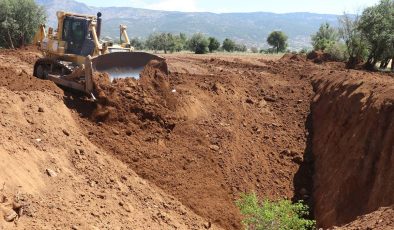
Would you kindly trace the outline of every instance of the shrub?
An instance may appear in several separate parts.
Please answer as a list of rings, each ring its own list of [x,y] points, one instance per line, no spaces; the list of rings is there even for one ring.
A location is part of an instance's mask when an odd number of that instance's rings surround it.
[[[318,31],[313,35],[311,37],[314,50],[323,50],[323,51],[329,46],[333,44],[339,40],[338,30],[332,27],[331,27],[329,23],[326,23],[321,25]]]
[[[188,42],[189,49],[197,54],[204,54],[208,52],[209,40],[201,33],[197,33],[193,35]]]
[[[348,60],[348,58],[347,49],[345,44],[338,42],[334,42],[336,43],[330,44],[328,45],[325,50],[325,53],[328,53],[330,56],[331,60],[336,61],[344,61]]]
[[[309,215],[307,206],[302,203],[292,203],[288,200],[282,200],[275,202],[267,200],[261,201],[260,203],[255,193],[250,194],[243,194],[240,199],[236,203],[244,217],[243,223],[246,229],[267,230],[286,230],[295,229],[300,230],[313,229],[315,225],[315,221],[309,220],[302,217]]]

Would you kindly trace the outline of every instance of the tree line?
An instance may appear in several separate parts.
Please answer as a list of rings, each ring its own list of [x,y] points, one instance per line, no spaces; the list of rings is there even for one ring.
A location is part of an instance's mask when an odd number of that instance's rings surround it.
[[[349,68],[353,68],[358,65],[363,63],[365,68],[371,70],[375,68],[378,63],[381,69],[387,69],[391,59],[394,60],[394,0],[381,0],[377,5],[366,8],[361,15],[350,15],[345,13],[339,17],[339,27],[335,28],[327,23],[321,25],[318,31],[312,37],[312,43],[314,50],[321,50],[330,54],[335,59],[339,61],[346,61]],[[392,61],[391,70],[394,71],[394,61]]]
[[[176,34],[161,32],[163,33],[153,33],[145,40],[138,38],[132,38],[130,42],[133,47],[137,50],[143,50],[164,51],[164,53],[170,53],[188,50],[198,54],[204,54],[210,52],[220,51],[233,52],[247,52],[248,50],[247,46],[243,44],[235,42],[234,40],[227,38],[220,42],[216,37],[208,37],[201,33],[195,33],[189,38],[183,33]],[[288,37],[281,31],[274,31],[268,36],[267,40],[268,44],[272,46],[272,48],[259,50],[256,46],[249,49],[253,53],[263,52],[266,53],[274,53],[285,52],[287,48],[287,41]]]
[[[217,38],[213,37],[208,37],[201,33],[196,33],[189,37],[183,33],[175,34],[162,32],[160,33],[154,33],[148,36],[149,37],[145,40],[138,38],[132,38],[130,42],[133,47],[137,50],[145,50],[162,51],[165,53],[171,52],[170,53],[183,51],[188,50],[193,52],[197,54],[204,54],[210,52],[214,52],[219,50],[223,51],[232,52],[236,51],[239,52],[246,52],[247,48],[245,44],[240,44],[228,38],[221,42]]]

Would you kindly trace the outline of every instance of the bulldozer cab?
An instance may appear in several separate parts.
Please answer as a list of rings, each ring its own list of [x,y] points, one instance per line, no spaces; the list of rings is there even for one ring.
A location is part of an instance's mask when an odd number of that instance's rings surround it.
[[[82,18],[70,16],[66,16],[63,21],[62,36],[62,40],[66,42],[67,46],[66,53],[69,54],[73,54],[82,56],[86,56],[91,55],[95,47],[93,42],[92,37],[89,31],[89,27],[90,21],[85,18]]]

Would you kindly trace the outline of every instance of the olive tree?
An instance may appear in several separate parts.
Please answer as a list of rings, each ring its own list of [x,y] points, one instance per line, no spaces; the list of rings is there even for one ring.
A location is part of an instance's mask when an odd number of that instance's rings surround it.
[[[220,43],[217,39],[213,37],[209,37],[208,40],[209,38],[209,47],[208,45],[209,50],[211,53],[219,49],[220,47]]]
[[[312,43],[314,50],[324,50],[331,45],[335,44],[339,39],[339,35],[337,30],[335,28],[331,27],[329,23],[325,23],[320,26],[319,30],[315,34],[311,36]]]
[[[339,34],[344,43],[345,41],[348,58],[347,67],[353,68],[360,63],[366,58],[367,54],[367,44],[364,37],[358,29],[359,21],[359,17],[357,14],[355,17],[345,13],[339,17]]]
[[[362,14],[358,25],[358,29],[360,30],[368,44],[368,50],[369,52],[366,64],[366,69],[373,69],[379,61],[386,61],[388,64],[387,60],[394,58],[394,0],[381,0],[379,4],[365,9]],[[394,63],[391,68],[394,70]]]
[[[201,33],[197,33],[193,35],[188,42],[188,46],[190,50],[194,52],[196,54],[204,54],[208,52],[209,40]]]
[[[222,46],[225,51],[229,52],[233,52],[235,50],[235,46],[236,46],[235,42],[230,39],[226,38],[223,42],[223,45]]]
[[[273,46],[277,53],[286,51],[287,45],[287,41],[288,37],[287,36],[284,32],[280,31],[274,31],[268,36],[267,41],[269,45]]]
[[[45,11],[42,7],[37,5],[34,0],[0,0],[0,46],[8,48],[20,47],[32,41],[36,31],[38,30],[40,24],[44,24],[46,18]]]

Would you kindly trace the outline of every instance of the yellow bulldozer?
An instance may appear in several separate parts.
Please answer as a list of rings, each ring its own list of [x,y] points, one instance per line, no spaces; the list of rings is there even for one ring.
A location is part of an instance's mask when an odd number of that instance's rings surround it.
[[[101,12],[97,13],[97,16],[78,14],[68,12],[58,11],[57,13],[58,23],[58,28],[54,31],[52,27],[46,30],[45,25],[41,25],[35,36],[34,41],[42,52],[44,57],[35,62],[33,75],[39,78],[47,79],[52,81],[59,85],[74,89],[94,96],[93,91],[94,84],[93,79],[93,73],[98,72],[103,72],[108,73],[111,79],[129,77],[133,77],[138,78],[140,73],[148,63],[152,60],[164,61],[164,58],[151,54],[143,52],[134,52],[134,48],[131,45],[126,30],[126,26],[120,25],[120,41],[118,45],[111,42],[101,42],[100,38],[102,21]]]

